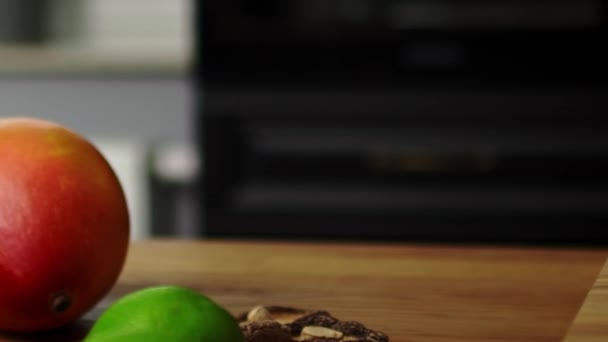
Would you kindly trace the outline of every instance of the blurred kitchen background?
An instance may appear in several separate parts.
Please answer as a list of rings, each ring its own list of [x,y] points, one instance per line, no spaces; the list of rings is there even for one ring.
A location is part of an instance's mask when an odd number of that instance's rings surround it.
[[[424,240],[593,242],[608,242],[608,103],[605,42],[608,19],[606,0],[127,0],[0,0],[0,113],[4,115],[31,115],[61,122],[91,137],[114,165],[126,189],[131,208],[136,239],[152,236]]]
[[[187,0],[0,0],[0,116],[27,115],[53,120],[69,126],[87,136],[99,146],[116,170],[126,191],[131,212],[134,239],[150,237],[155,221],[173,222],[171,204],[166,204],[158,214],[163,219],[156,219],[151,208],[152,185],[163,181],[155,181],[156,171],[167,172],[167,179],[178,183],[193,173],[192,152],[192,97],[189,79],[193,41],[193,2]],[[172,166],[159,165],[168,159]]]

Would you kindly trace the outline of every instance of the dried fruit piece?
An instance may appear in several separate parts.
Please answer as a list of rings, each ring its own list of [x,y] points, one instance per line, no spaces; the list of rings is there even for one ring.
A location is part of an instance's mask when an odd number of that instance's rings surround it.
[[[345,321],[347,322],[338,322],[331,327],[342,332],[345,334],[350,335],[354,335],[358,336],[369,333],[368,332],[368,328],[367,330],[361,323],[357,322],[349,321]]]
[[[274,321],[266,321],[262,322],[258,322],[240,323],[241,331],[245,337],[247,342],[294,342],[288,329],[279,323]]]

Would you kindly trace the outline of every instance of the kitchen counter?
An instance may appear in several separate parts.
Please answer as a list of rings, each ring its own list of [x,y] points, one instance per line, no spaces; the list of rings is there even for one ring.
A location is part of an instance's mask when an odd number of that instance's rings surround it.
[[[567,337],[563,340],[566,342],[602,342],[608,340],[608,291],[606,291],[608,284],[608,263],[606,263],[588,294],[568,333]]]
[[[156,240],[133,243],[121,278],[107,299],[84,319],[68,329],[32,337],[8,336],[0,337],[0,341],[57,341],[76,340],[85,333],[97,314],[112,301],[125,294],[147,286],[170,284],[192,287],[206,294],[236,315],[260,304],[273,304],[327,310],[340,319],[361,321],[372,329],[383,331],[394,341],[556,341],[564,337],[608,255],[608,250],[565,248],[532,248],[390,244],[260,242],[246,241],[198,241]]]

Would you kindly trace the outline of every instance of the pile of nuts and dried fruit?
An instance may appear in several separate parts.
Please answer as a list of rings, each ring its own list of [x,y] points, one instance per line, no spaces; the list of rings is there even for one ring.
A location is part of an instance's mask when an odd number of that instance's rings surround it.
[[[321,342],[338,342],[342,341],[359,342],[388,342],[389,338],[384,334],[367,328],[360,323],[351,321],[341,321],[331,315],[326,311],[314,311],[277,306],[258,306],[239,317],[240,326],[247,342],[291,342],[298,341]]]

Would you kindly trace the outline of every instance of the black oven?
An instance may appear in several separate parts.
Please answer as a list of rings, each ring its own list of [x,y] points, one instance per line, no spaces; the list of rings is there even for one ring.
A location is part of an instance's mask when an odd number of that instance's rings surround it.
[[[199,8],[196,65],[201,152],[205,163],[203,197],[206,234],[227,236],[332,238],[596,242],[606,239],[608,219],[608,108],[605,42],[607,17],[606,0],[424,0],[205,0]]]

